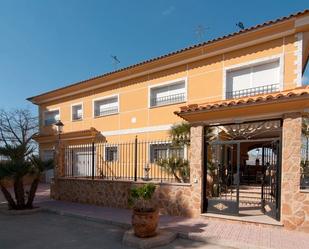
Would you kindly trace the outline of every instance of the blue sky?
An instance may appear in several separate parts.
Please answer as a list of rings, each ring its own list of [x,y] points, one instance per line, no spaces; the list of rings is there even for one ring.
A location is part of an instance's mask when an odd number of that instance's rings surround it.
[[[28,97],[98,75],[105,73],[114,69],[110,55],[117,55],[121,62],[119,68],[200,42],[196,33],[197,26],[201,25],[206,28],[203,41],[236,31],[235,22],[242,21],[247,27],[309,8],[308,0],[281,0],[235,1],[222,0],[214,1],[158,0],[154,1],[146,0],[134,0],[128,1],[62,0],[0,0],[0,85],[2,90],[0,100],[0,108],[30,108],[35,112],[35,107],[24,99]]]

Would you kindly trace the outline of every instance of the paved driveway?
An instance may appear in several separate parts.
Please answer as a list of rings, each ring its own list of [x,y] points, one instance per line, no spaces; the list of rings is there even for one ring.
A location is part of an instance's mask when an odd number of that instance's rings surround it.
[[[12,216],[0,214],[0,248],[3,249],[59,249],[109,249],[127,248],[121,244],[124,229],[115,226],[98,223],[77,218],[57,215],[55,214],[41,212],[36,214]],[[161,247],[161,249],[180,249],[185,248],[208,249],[232,249],[227,247],[221,247],[213,245],[207,245],[201,242],[196,242],[180,239],[176,239],[173,243],[165,247]]]

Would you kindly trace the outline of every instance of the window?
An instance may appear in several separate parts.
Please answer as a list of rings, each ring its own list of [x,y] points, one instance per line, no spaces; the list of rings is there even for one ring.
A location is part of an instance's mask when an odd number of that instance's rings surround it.
[[[110,161],[108,162],[117,161],[118,155],[118,150],[117,146],[108,146],[110,147],[106,147],[105,150],[105,161]]]
[[[76,104],[78,105],[73,105],[72,108],[72,120],[75,121],[82,120],[83,118],[83,108],[82,104]]]
[[[279,90],[280,76],[280,69],[279,60],[274,61],[242,68],[228,70],[226,78],[226,98],[235,98],[249,96],[253,96],[258,94],[274,92]]]
[[[60,119],[60,114],[59,110],[53,110],[51,111],[46,111],[44,114],[44,125],[46,126],[54,124]]]
[[[150,144],[150,162],[153,163],[160,160],[170,158],[176,157],[180,158],[184,158],[184,147],[172,147],[171,144],[167,143],[163,143],[161,144]]]
[[[119,111],[119,107],[118,96],[114,96],[112,97],[106,98],[94,101],[94,116],[96,117],[109,115],[118,113]]]
[[[178,103],[183,102],[186,100],[186,84],[185,80],[181,80],[181,81],[167,85],[156,87],[152,87],[150,90],[150,107],[160,106],[165,105]]]
[[[303,189],[309,190],[309,118],[307,117],[303,117],[302,120],[302,132],[301,139],[302,137],[301,158],[301,171],[300,184],[300,188]]]

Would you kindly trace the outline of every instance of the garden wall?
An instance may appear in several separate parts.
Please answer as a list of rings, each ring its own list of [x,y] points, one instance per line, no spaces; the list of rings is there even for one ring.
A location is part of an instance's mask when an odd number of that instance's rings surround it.
[[[131,187],[145,184],[129,181],[119,181],[101,180],[65,178],[59,178],[51,184],[51,197],[54,199],[67,201],[100,205],[105,207],[122,208],[129,208],[128,201],[129,191]],[[193,217],[199,215],[201,211],[199,197],[194,194],[191,184],[179,184],[177,183],[173,184],[161,183],[157,185],[157,189],[154,198],[159,207],[162,214]]]

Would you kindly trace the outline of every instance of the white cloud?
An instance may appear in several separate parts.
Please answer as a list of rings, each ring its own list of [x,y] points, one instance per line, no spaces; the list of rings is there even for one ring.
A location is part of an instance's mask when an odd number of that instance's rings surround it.
[[[162,11],[162,15],[167,16],[173,13],[175,10],[176,9],[175,6],[169,6],[169,7]]]

